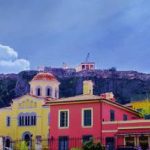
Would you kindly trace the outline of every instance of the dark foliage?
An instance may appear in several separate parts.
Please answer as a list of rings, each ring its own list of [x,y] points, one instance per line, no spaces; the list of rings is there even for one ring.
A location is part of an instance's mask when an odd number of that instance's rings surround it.
[[[105,92],[113,92],[118,102],[124,104],[129,102],[133,100],[138,100],[146,98],[150,96],[150,75],[146,74],[138,73],[133,71],[123,72],[114,70],[116,69],[107,70],[103,70],[87,71],[77,72],[76,73],[74,69],[62,70],[64,69],[52,69],[52,68],[48,70],[48,71],[53,73],[61,83],[60,86],[60,97],[67,97],[82,94],[82,86],[83,86],[82,82],[85,80],[92,80],[94,83],[94,94],[98,95]],[[33,76],[37,74],[37,71],[24,71],[17,74],[8,74],[6,75],[0,74],[0,107],[7,106],[9,105],[12,99],[25,94],[29,92],[29,81],[31,81],[33,77]]]
[[[93,139],[91,139],[88,141],[83,143],[83,148],[82,146],[83,150],[103,150],[103,148],[100,142],[94,142]]]

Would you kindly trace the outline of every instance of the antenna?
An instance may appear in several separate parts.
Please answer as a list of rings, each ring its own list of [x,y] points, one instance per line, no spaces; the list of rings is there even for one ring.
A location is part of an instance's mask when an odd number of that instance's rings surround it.
[[[89,52],[86,57],[86,62],[89,62],[90,54]]]

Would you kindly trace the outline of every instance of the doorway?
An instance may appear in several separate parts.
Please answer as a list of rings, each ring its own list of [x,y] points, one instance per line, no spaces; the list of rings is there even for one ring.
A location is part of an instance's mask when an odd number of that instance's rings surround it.
[[[22,136],[22,140],[26,141],[27,145],[29,148],[29,150],[32,146],[32,134],[29,132],[24,132]]]
[[[106,140],[106,150],[115,150],[115,141],[114,137],[107,137]]]
[[[5,137],[5,149],[8,149],[12,147],[11,138],[9,137]]]
[[[67,136],[63,136],[59,137],[59,150],[69,150],[69,141]]]
[[[139,137],[139,145],[141,146],[142,150],[147,150],[149,146],[148,141],[148,136],[145,136],[143,135]]]

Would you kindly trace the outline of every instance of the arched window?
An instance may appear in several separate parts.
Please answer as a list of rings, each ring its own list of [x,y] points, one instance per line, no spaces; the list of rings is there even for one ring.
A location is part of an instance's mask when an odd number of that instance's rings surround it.
[[[52,88],[51,87],[47,87],[46,90],[46,96],[52,96]]]
[[[28,116],[25,116],[25,126],[29,125],[28,124]]]
[[[39,86],[36,90],[36,94],[37,96],[41,96],[41,88]]]
[[[18,126],[32,126],[36,125],[37,120],[37,116],[36,113],[32,112],[33,113],[20,113],[18,116]]]
[[[18,120],[19,118],[18,122],[18,125],[21,126],[22,124],[22,116],[19,116]]]
[[[4,139],[4,147],[6,147],[8,149],[12,148],[12,139],[10,137],[6,136]]]
[[[25,118],[24,116],[21,116],[21,125],[24,126],[25,124],[25,120],[24,122]]]
[[[34,116],[31,116],[31,125],[35,124],[34,123]]]
[[[33,125],[36,125],[36,116],[34,116]]]
[[[28,124],[27,124],[29,127],[30,123],[30,115],[28,115]]]
[[[11,122],[10,116],[7,116],[6,119],[6,126],[9,127],[10,126],[10,122]]]
[[[20,113],[18,116],[18,126],[23,126],[24,124],[24,113]]]
[[[31,113],[31,125],[36,125],[37,120],[37,116],[36,113]]]

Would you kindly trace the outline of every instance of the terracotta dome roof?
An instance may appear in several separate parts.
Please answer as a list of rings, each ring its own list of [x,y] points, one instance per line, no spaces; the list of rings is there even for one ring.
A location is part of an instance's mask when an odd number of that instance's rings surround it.
[[[46,73],[42,72],[40,73],[39,73],[33,77],[32,81],[41,80],[49,81],[53,80],[57,80],[53,74],[49,73]]]

